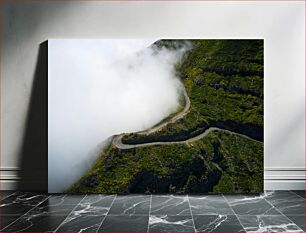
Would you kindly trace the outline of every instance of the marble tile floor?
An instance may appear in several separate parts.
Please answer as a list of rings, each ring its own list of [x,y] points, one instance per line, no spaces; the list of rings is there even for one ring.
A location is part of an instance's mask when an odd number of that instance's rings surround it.
[[[263,194],[253,195],[93,195],[50,195],[38,193],[1,191],[0,196],[0,232],[7,232],[271,232],[304,232],[305,212],[305,196],[303,191],[267,191]]]

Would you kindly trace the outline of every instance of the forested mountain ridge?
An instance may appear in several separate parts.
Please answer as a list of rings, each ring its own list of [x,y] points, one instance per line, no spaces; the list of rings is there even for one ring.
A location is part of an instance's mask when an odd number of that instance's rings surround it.
[[[110,144],[101,154],[93,168],[78,182],[66,191],[73,192],[132,193],[188,193],[227,192],[231,193],[240,192],[262,192],[263,186],[263,40],[159,40],[152,45],[157,51],[164,47],[168,49],[179,49],[187,43],[190,48],[176,66],[176,73],[181,79],[185,87],[191,103],[188,113],[182,118],[167,125],[158,131],[147,135],[135,133],[127,135],[122,138],[123,143],[134,145],[151,142],[162,142],[182,141],[196,136],[204,132],[210,127],[217,127],[234,132],[238,134],[230,134],[222,131],[211,132],[205,137],[193,142],[139,147],[125,150],[117,148],[114,144]],[[252,139],[240,136],[240,134],[248,136]]]

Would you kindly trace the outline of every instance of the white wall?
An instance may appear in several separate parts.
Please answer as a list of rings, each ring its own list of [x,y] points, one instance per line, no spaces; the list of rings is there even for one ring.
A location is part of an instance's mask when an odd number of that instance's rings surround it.
[[[147,2],[118,2],[98,1],[86,2],[74,1],[37,3],[8,3],[4,4],[1,74],[1,188],[7,189],[16,187],[19,178],[21,161],[23,156],[23,140],[28,113],[29,102],[37,60],[39,44],[50,38],[185,38],[265,38],[265,189],[304,189],[304,183],[305,160],[304,153],[304,125],[305,113],[304,108],[305,80],[304,69],[305,61],[304,2],[207,2],[191,1]],[[43,182],[44,167],[34,161],[30,161],[36,178],[30,179],[27,188],[32,189],[38,189]],[[31,146],[36,146],[34,141]]]

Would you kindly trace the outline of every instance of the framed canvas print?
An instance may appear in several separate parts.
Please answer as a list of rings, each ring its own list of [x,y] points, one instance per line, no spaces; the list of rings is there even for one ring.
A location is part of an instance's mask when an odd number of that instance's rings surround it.
[[[175,193],[258,193],[263,191],[263,119],[264,97],[263,85],[264,77],[264,41],[260,39],[53,39],[48,41],[48,192],[53,193]]]

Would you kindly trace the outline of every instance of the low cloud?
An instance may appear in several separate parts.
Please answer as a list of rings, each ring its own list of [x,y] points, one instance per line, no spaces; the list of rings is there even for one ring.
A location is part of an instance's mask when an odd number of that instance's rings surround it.
[[[182,85],[180,81],[175,75],[174,65],[180,60],[187,48],[183,47],[177,50],[161,49],[157,51],[150,46],[155,40],[50,40],[49,45],[49,67],[48,122],[48,153],[49,159],[48,170],[49,180],[48,186],[49,192],[62,192],[81,177],[92,165],[106,141],[110,136],[124,132],[133,132],[146,129],[154,125],[174,111],[179,107],[179,99],[182,89]]]

